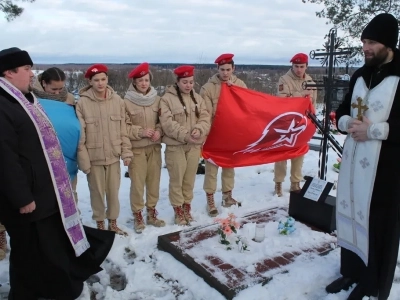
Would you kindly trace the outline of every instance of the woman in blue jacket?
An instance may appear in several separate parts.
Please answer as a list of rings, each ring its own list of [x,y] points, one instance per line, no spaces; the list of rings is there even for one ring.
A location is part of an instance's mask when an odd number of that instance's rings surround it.
[[[69,94],[65,86],[66,76],[62,70],[53,66],[42,73],[38,75],[33,87],[33,94],[37,97],[39,102],[42,106],[54,127],[61,145],[67,168],[69,174],[74,195],[76,202],[78,201],[76,190],[78,169],[77,162],[77,150],[79,142],[81,127],[75,112],[75,100],[72,94]]]

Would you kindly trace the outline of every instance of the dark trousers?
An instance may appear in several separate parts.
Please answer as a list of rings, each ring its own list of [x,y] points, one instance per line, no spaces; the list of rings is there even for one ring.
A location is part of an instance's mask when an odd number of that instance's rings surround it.
[[[7,226],[7,230],[10,237],[10,284],[11,288],[8,300],[36,300],[40,298],[59,300],[74,300],[81,294],[84,281],[90,276],[102,270],[100,266],[108,254],[113,244],[115,232],[100,230],[83,226],[91,247],[79,257],[77,257],[64,229],[60,214],[57,213],[45,219],[16,226]]]

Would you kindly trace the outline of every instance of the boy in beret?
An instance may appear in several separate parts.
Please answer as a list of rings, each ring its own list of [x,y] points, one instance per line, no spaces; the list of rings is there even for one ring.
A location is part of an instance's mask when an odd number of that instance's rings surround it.
[[[314,83],[311,77],[306,72],[308,65],[308,56],[303,53],[295,54],[290,61],[292,65],[291,69],[284,75],[279,78],[277,95],[281,97],[308,97],[314,106],[316,104],[317,96],[317,92],[316,88],[311,89],[311,88],[304,90],[302,86],[303,82]],[[290,187],[290,191],[295,191],[300,190],[300,182],[303,178],[302,171],[304,156],[302,156],[291,159],[291,174],[290,179],[291,183]],[[274,168],[275,194],[279,197],[283,196],[282,184],[286,176],[287,166],[287,160],[275,162]]]
[[[248,88],[245,83],[233,74],[235,67],[233,59],[234,54],[229,53],[225,53],[216,58],[215,62],[217,66],[218,73],[212,76],[205,85],[201,87],[200,94],[206,102],[207,108],[211,116],[211,124],[217,111],[222,82],[230,85],[236,85],[244,88]],[[203,188],[206,194],[207,207],[206,208],[209,216],[214,217],[218,215],[218,210],[215,204],[214,195],[216,191],[218,171],[219,167],[205,160],[205,172]],[[233,205],[240,205],[242,204],[232,197],[232,191],[234,187],[234,181],[235,173],[234,168],[222,168],[221,180],[222,182],[222,205],[225,207],[229,207]]]
[[[127,234],[117,226],[117,220],[120,211],[120,207],[118,194],[120,186],[121,175],[120,160],[122,158],[124,165],[128,166],[132,157],[131,144],[127,135],[125,116],[125,103],[108,84],[107,67],[101,64],[96,64],[88,68],[85,76],[89,81],[89,85],[79,91],[80,97],[76,106],[76,110],[82,129],[78,152],[78,166],[87,176],[93,213],[92,217],[96,222],[98,229],[105,230],[105,219],[108,219],[108,229],[121,235]],[[107,210],[105,206],[104,198],[106,198]]]
[[[400,232],[400,176],[398,163],[398,155],[400,148],[400,53],[397,47],[399,30],[398,21],[392,14],[382,13],[373,18],[361,33],[365,64],[352,75],[350,82],[349,91],[336,112],[337,128],[347,136],[344,145],[337,189],[336,217],[338,244],[341,248],[340,272],[342,276],[326,287],[327,293],[336,293],[350,288],[353,284],[357,283],[347,299],[352,300],[360,300],[367,296],[371,299],[387,300],[389,296],[394,277],[398,256]]]
[[[102,270],[100,266],[108,254],[113,244],[115,233],[97,230],[82,225],[73,195],[70,179],[60,144],[53,125],[41,105],[32,93],[32,80],[34,76],[32,69],[33,62],[27,52],[15,47],[0,51],[0,200],[0,221],[6,226],[10,239],[11,249],[9,271],[11,288],[8,297],[11,300],[62,299],[77,299],[82,292],[84,280]]]

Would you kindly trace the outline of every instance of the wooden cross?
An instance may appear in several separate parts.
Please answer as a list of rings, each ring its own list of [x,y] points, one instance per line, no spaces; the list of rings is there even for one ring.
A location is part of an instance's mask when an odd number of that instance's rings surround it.
[[[368,106],[362,104],[363,100],[361,97],[358,97],[357,100],[358,104],[352,103],[352,108],[356,108],[358,109],[357,114],[357,119],[361,121],[363,120],[363,114],[367,109],[368,111]]]

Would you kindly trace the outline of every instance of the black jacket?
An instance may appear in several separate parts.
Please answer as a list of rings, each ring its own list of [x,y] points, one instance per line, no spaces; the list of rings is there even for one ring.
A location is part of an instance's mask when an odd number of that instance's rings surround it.
[[[33,123],[22,107],[15,99],[2,89],[0,87],[0,222],[7,226],[7,224],[20,224],[26,222],[31,222],[45,218],[55,213],[59,212],[58,205],[49,170],[37,132]],[[36,208],[32,213],[26,214],[20,214],[19,209],[27,205],[33,201],[36,201]],[[31,94],[25,95],[29,101],[33,102],[33,98]]]

